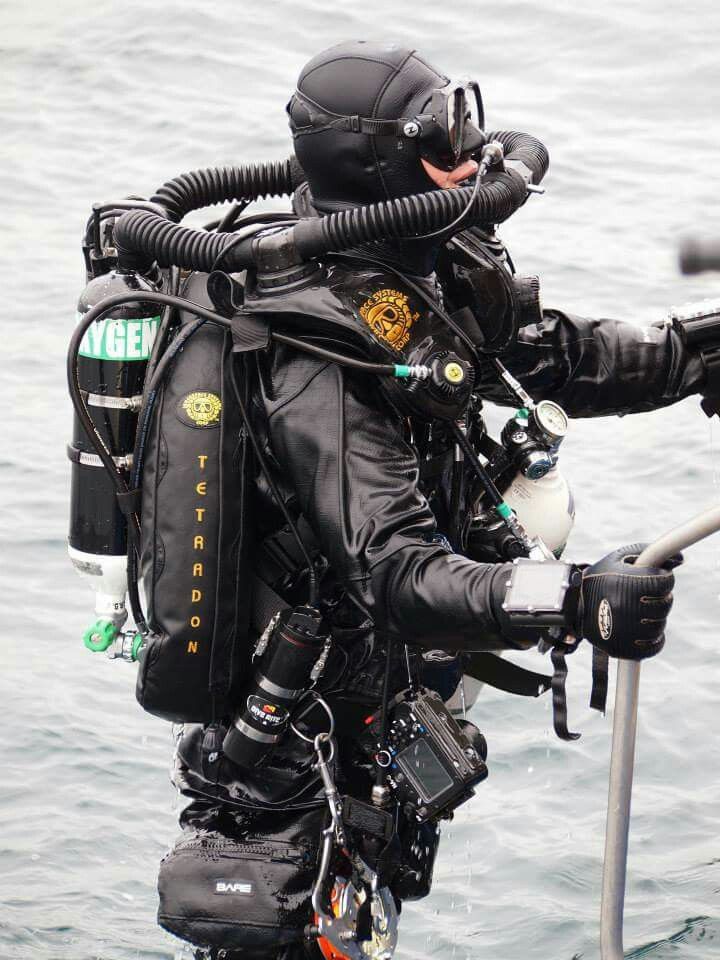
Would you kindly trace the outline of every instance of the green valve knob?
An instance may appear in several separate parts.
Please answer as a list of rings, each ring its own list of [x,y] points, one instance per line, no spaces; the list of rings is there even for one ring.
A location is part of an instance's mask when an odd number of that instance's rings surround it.
[[[86,648],[93,652],[104,652],[110,647],[118,634],[118,630],[111,620],[99,619],[83,634],[83,641]]]
[[[495,507],[497,513],[504,519],[506,519],[512,516],[512,511],[510,507],[507,503],[503,502]]]

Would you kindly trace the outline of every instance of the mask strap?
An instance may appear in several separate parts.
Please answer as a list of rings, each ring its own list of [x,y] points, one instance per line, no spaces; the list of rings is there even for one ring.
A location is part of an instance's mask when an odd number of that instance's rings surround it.
[[[294,96],[307,108],[310,119],[310,123],[304,126],[295,126],[293,133],[298,136],[330,129],[335,129],[345,132],[361,133],[372,136],[409,136],[405,132],[405,128],[410,121],[406,118],[391,120],[375,119],[362,117],[358,115],[342,115],[327,110],[300,91],[296,91]]]

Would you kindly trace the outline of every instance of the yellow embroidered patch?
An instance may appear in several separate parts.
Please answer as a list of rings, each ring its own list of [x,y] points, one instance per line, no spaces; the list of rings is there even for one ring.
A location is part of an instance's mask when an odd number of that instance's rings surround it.
[[[408,342],[412,325],[419,317],[420,313],[413,313],[408,304],[408,295],[394,289],[387,288],[375,292],[360,308],[360,315],[376,337],[385,342],[395,350],[400,351]]]
[[[194,392],[187,395],[182,402],[182,407],[186,415],[196,426],[207,427],[219,422],[221,407],[221,400],[216,394],[208,392]]]

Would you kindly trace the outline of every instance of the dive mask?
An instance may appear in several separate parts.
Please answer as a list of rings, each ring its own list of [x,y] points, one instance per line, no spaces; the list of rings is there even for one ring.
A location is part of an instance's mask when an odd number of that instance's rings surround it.
[[[298,102],[305,108],[308,123],[298,124],[296,119],[292,126],[295,137],[331,129],[374,136],[394,136],[417,141],[420,156],[439,168],[448,171],[456,167],[461,158],[480,151],[485,144],[483,103],[479,87],[475,80],[449,81],[445,86],[435,89],[422,112],[414,116],[391,120],[362,117],[358,115],[343,115],[329,111],[297,89],[287,108],[289,114],[293,101]]]
[[[434,91],[429,104],[429,111],[414,118],[414,122],[421,128],[417,135],[421,156],[441,169],[450,170],[457,166],[462,156],[468,156],[479,151],[485,145],[483,104],[479,87],[476,81],[451,81],[447,86]]]

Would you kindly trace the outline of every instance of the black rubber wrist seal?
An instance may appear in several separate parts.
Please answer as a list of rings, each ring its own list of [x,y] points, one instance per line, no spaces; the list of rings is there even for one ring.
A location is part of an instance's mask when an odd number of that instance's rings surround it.
[[[672,326],[688,349],[700,355],[705,369],[706,378],[703,393],[706,399],[701,403],[708,417],[720,412],[720,304],[703,302],[680,309],[672,314]]]

